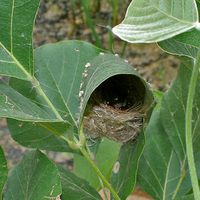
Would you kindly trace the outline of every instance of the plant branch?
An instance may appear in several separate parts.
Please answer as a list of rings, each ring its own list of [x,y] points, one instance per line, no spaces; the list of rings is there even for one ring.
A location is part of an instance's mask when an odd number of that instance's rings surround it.
[[[32,84],[42,96],[47,103],[50,107],[51,109],[59,120],[62,121],[64,121],[56,109],[51,102],[42,89],[38,81],[34,76],[31,81]]]
[[[79,149],[84,156],[88,161],[94,169],[98,175],[110,191],[112,193],[116,200],[120,200],[120,198],[112,187],[104,176],[100,171],[93,161],[88,154],[84,147]]]
[[[196,61],[193,67],[192,74],[189,87],[187,102],[186,113],[186,147],[188,162],[190,174],[195,200],[200,200],[200,194],[198,180],[195,165],[193,150],[192,137],[192,112],[193,100],[195,92],[195,88],[198,75],[198,72],[200,64],[200,47],[197,56]]]

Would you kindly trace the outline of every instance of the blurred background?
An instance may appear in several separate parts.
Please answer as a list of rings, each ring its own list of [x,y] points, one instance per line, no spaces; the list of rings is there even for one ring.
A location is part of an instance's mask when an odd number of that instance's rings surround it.
[[[95,45],[120,56],[124,59],[128,61],[131,66],[136,69],[141,76],[147,81],[148,81],[153,89],[163,92],[167,90],[175,77],[180,63],[179,60],[164,52],[155,44],[129,44],[123,41],[116,36],[112,34],[111,29],[123,20],[127,8],[131,1],[129,0],[42,0],[38,12],[35,23],[33,34],[33,42],[34,48],[50,43],[54,43],[64,40],[80,40],[91,43]],[[9,170],[20,161],[25,153],[31,150],[21,146],[14,141],[10,136],[7,127],[6,121],[4,118],[0,118],[0,144],[4,149],[8,164]],[[73,172],[73,155],[68,153],[59,153],[43,151],[55,163],[63,166]],[[137,186],[129,200],[144,200],[151,199]],[[7,82],[8,82],[8,77],[0,77]]]

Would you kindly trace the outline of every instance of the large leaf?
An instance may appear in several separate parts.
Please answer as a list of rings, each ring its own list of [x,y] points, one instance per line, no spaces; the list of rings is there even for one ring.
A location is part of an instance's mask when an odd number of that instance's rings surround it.
[[[139,78],[144,86],[146,91],[145,90],[144,104],[148,107],[150,107],[153,103],[154,99],[151,91],[149,88],[149,86],[139,74],[126,62],[120,58],[111,54],[101,54],[95,58],[91,63],[90,69],[87,76],[84,81],[83,90],[85,93],[83,100],[83,102],[81,106],[82,108],[80,115],[80,119],[82,118],[88,101],[93,91],[102,83],[107,79],[115,75],[123,74],[127,74],[135,76]]]
[[[80,85],[82,78],[82,74],[85,68],[86,63],[90,61],[99,54],[101,50],[87,43],[76,41],[66,41],[55,44],[46,45],[35,50],[34,55],[34,60],[35,76],[39,82],[42,88],[46,95],[53,105],[53,106],[59,113],[63,121],[67,121],[73,125],[76,124],[77,116],[79,112],[78,108],[80,103],[79,96]],[[43,97],[32,85],[29,81],[25,81],[13,78],[11,78],[10,83],[11,89],[6,89],[11,92],[7,96],[8,101],[12,96],[12,88],[17,91],[16,94],[21,93],[16,97],[15,101],[20,102],[19,108],[23,111],[21,108],[23,106],[37,107],[38,113],[41,112],[39,108],[41,108],[47,115],[51,116],[52,120],[51,121],[58,121],[57,118],[53,112],[52,109]],[[18,116],[18,120],[31,121],[43,121],[41,120],[34,119],[32,120],[28,119]],[[7,117],[17,119],[11,114],[7,114],[6,118]],[[33,102],[35,105],[27,101],[23,103],[24,99],[27,99]],[[26,109],[31,111],[28,114],[35,116],[31,109]],[[43,118],[44,122],[50,121]],[[2,110],[6,107],[2,105]],[[12,101],[10,104],[17,103]],[[11,109],[15,110],[14,105]]]
[[[174,1],[170,0],[164,0],[160,1],[154,0],[133,0],[128,9],[125,18],[122,23],[113,28],[113,33],[117,35],[124,40],[134,43],[143,42],[149,43],[150,42],[156,42],[167,39],[184,32],[198,25],[198,15],[197,8],[195,0],[178,0]]]
[[[60,166],[58,166],[59,171],[60,173],[62,185],[62,192],[61,199],[64,200],[86,200],[100,200],[102,199],[95,189],[86,181],[78,177],[72,173]]]
[[[167,199],[171,200],[174,193],[177,187],[181,174],[181,167],[179,161],[173,148],[164,129],[160,120],[160,109],[152,113],[151,119],[146,129],[146,143],[143,154],[142,154],[139,165],[138,178],[138,184],[150,195],[156,200],[161,199]]]
[[[143,131],[140,134],[139,139],[132,142],[124,145],[122,146],[117,160],[114,166],[112,173],[111,180],[111,184],[121,199],[122,200],[124,200],[130,195],[134,188],[136,180],[136,176],[137,172],[139,159],[142,153],[145,143],[145,137]],[[114,200],[114,197],[111,198]]]
[[[179,159],[181,163],[185,163],[186,156],[185,135],[185,113],[187,101],[188,90],[191,74],[191,70],[182,64],[180,67],[178,75],[172,85],[172,86],[168,92],[166,92],[163,98],[161,109],[161,120],[167,134],[173,147],[176,152]],[[193,122],[192,126],[193,148],[194,152],[200,151],[199,141],[200,143],[200,136],[199,132],[200,126],[200,100],[199,102],[200,96],[199,92],[200,88],[200,79],[198,78],[196,85],[196,90],[194,98],[193,109],[193,114],[192,118]]]
[[[11,76],[23,79],[30,79],[33,74],[34,69],[33,68],[33,54],[32,35],[35,16],[40,0],[29,1],[27,0],[22,0],[18,1],[14,0],[7,0],[5,1],[1,1],[0,12],[0,74]]]
[[[4,195],[4,199],[7,200],[26,199],[33,200],[37,199],[38,200],[45,200],[48,198],[55,198],[60,196],[62,192],[61,189],[61,182],[58,169],[45,155],[38,150],[36,150],[28,153],[24,156],[23,160],[14,167],[10,172]]]
[[[191,75],[191,70],[182,64],[180,67],[178,75],[174,81],[169,91],[166,92],[163,97],[161,108],[154,112],[148,125],[146,131],[146,145],[140,161],[138,180],[139,185],[149,194],[156,199],[172,199],[172,197],[180,197],[184,195],[192,188],[190,178],[186,156],[185,137],[185,113],[188,90],[188,87]],[[200,98],[199,93],[200,82],[198,78],[196,86],[196,91],[194,99],[193,116],[193,129],[192,133],[193,139],[193,147],[195,155],[195,160],[196,168],[199,169],[199,153],[200,148],[199,146],[200,138],[199,131],[200,127],[199,118],[199,110],[200,106],[199,99]],[[199,171],[196,175],[200,176]]]
[[[105,138],[103,142],[100,144],[97,152],[95,156],[95,160],[99,169],[104,175],[109,181],[110,179],[111,171],[116,160],[118,156],[120,148],[120,145],[115,142],[112,142]],[[88,162],[83,156],[79,155],[74,155],[74,171],[76,175],[86,180],[96,189],[100,189],[101,185],[99,179],[99,178],[94,170]]]
[[[7,92],[2,101],[2,107],[0,107],[0,111],[1,115],[6,112],[5,117],[16,118],[20,121],[9,119],[8,122],[8,126],[12,137],[21,144],[28,147],[36,147],[42,149],[57,151],[71,151],[66,142],[54,134],[68,134],[73,131],[73,132],[77,133],[76,121],[79,110],[78,108],[80,103],[79,96],[80,85],[83,71],[85,70],[85,64],[87,63],[100,53],[101,50],[87,43],[76,41],[66,41],[60,43],[47,45],[35,50],[34,55],[35,63],[36,77],[40,82],[41,86],[54,106],[55,108],[66,123],[56,123],[54,124],[46,122],[53,122],[58,120],[52,110],[37,90],[33,88],[30,82],[12,78],[10,80],[10,87],[5,84],[5,92]],[[12,114],[15,107],[19,109],[22,112],[15,115]],[[8,106],[12,112],[5,111],[5,105],[7,99],[6,109]],[[26,123],[21,121],[33,121],[34,123]],[[12,106],[15,102],[19,106]],[[11,101],[11,97],[16,99]],[[46,123],[36,123],[42,121]],[[86,56],[85,51],[89,53]],[[43,116],[39,113],[44,113]],[[35,108],[34,112],[31,111]]]
[[[139,77],[146,88],[145,103],[148,106],[152,105],[153,97],[148,85],[128,63],[121,59],[113,55],[108,54],[100,55],[101,50],[87,43],[79,41],[65,41],[59,43],[46,45],[35,50],[35,75],[45,93],[55,109],[59,114],[63,120],[63,123],[58,123],[51,128],[52,124],[48,122],[58,121],[57,118],[50,107],[36,89],[32,87],[30,82],[17,79],[11,78],[10,82],[11,90],[19,94],[17,97],[22,98],[22,102],[20,106],[23,106],[23,99],[27,100],[28,106],[34,105],[38,110],[37,115],[41,109],[46,114],[52,119],[42,118],[37,120],[23,119],[20,115],[18,118],[21,121],[8,120],[8,126],[13,137],[20,143],[30,147],[34,144],[38,147],[43,149],[47,147],[42,147],[45,136],[50,139],[50,131],[54,133],[59,133],[60,129],[65,130],[60,133],[63,134],[69,134],[69,129],[78,134],[78,116],[80,121],[81,121],[88,100],[93,91],[106,79],[117,74],[130,74]],[[82,107],[80,115],[80,98],[79,96],[81,83],[84,83],[82,89],[85,93]],[[23,121],[28,121],[39,122],[34,127],[31,123],[27,123],[26,126],[18,126]],[[44,132],[37,140],[34,133],[33,135],[33,130],[37,130],[37,132]],[[44,146],[52,146],[55,151],[55,142],[46,144],[44,141]],[[44,131],[40,128],[36,127],[39,125],[46,128],[48,131]],[[10,113],[7,117],[13,118],[17,118]],[[85,79],[85,70],[88,69],[88,75]],[[57,143],[58,146],[63,146],[63,143]],[[5,109],[2,105],[2,109],[0,106],[0,111]],[[11,92],[7,99],[13,94]],[[12,107],[9,103],[12,110],[16,107]],[[20,101],[20,99],[16,99],[16,101]],[[90,65],[89,69],[86,68]]]
[[[2,192],[8,176],[8,171],[6,159],[2,148],[0,145],[0,200],[2,200]]]

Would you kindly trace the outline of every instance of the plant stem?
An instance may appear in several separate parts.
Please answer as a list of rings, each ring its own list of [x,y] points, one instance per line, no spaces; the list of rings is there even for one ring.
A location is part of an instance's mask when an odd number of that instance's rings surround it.
[[[102,48],[102,45],[99,38],[97,33],[96,32],[91,18],[85,2],[85,0],[81,0],[81,3],[83,7],[84,11],[85,14],[87,19],[88,25],[89,25],[92,32],[93,36],[95,40],[95,42],[97,46],[97,47]]]
[[[127,43],[125,40],[123,46],[122,51],[120,56],[122,59],[125,52],[125,50]]]
[[[83,147],[79,149],[84,156],[88,161],[94,169],[98,175],[110,191],[112,193],[116,200],[120,200],[120,198],[112,187],[101,172],[100,171],[93,161],[88,154],[84,147]]]
[[[187,100],[186,115],[186,149],[187,153],[188,163],[190,174],[195,200],[200,200],[200,193],[198,184],[198,180],[196,172],[194,157],[193,151],[192,138],[192,112],[193,100],[195,92],[195,88],[198,75],[198,72],[200,64],[200,48],[199,48],[197,56],[196,61],[193,67],[192,74],[190,82]]]
[[[64,121],[56,109],[51,102],[42,89],[38,81],[34,76],[31,81],[32,84],[42,96],[47,103],[50,107],[56,116],[60,121]]]
[[[173,199],[175,199],[178,192],[183,181],[185,177],[185,166],[184,166],[181,171],[181,178],[180,179],[177,187],[172,198]]]

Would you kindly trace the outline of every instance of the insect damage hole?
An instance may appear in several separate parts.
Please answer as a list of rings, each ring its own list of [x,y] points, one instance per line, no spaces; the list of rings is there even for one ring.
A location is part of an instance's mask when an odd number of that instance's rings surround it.
[[[131,140],[136,138],[142,129],[143,119],[148,108],[144,104],[145,99],[146,91],[145,87],[141,79],[134,75],[126,74],[119,74],[121,75],[116,75],[109,78],[99,85],[92,94],[88,102],[85,113],[83,122],[85,131],[90,138],[101,137],[106,137],[110,139],[121,143],[125,143]]]

